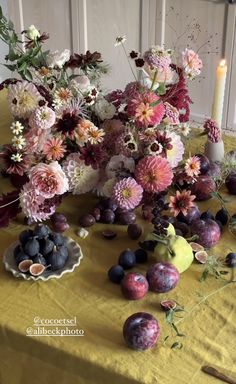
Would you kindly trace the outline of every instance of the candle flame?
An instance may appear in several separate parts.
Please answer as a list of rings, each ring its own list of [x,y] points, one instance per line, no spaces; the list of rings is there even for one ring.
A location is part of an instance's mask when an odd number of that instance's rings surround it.
[[[224,67],[226,65],[226,61],[227,60],[223,59],[221,60],[219,65],[221,66],[219,67]]]

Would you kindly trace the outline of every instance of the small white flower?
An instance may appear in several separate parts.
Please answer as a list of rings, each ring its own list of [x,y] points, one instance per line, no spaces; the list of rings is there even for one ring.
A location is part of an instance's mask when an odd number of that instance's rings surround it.
[[[10,128],[12,131],[14,135],[18,135],[21,134],[24,128],[24,126],[18,121],[14,122],[13,122],[10,127]]]
[[[90,127],[87,132],[88,137],[88,141],[93,145],[95,145],[103,141],[103,136],[105,135],[105,131],[104,133],[103,129],[99,129],[95,126]]]
[[[126,40],[126,36],[125,35],[123,36],[118,36],[116,37],[116,41],[114,45],[115,45],[115,47],[123,44]]]
[[[15,162],[21,162],[22,160],[22,154],[16,153],[17,154],[12,154],[11,159],[12,160]]]
[[[27,37],[31,40],[36,40],[39,36],[40,38],[40,34],[39,31],[34,27],[36,26],[32,25],[28,28],[27,33]]]
[[[55,67],[62,68],[66,61],[67,62],[69,60],[70,56],[70,50],[66,49],[64,51],[60,53],[58,50],[51,53],[47,56],[46,61],[49,68],[53,68]]]
[[[116,110],[115,106],[107,101],[105,98],[101,97],[96,102],[95,107],[94,105],[95,112],[101,120],[112,119],[112,118],[115,114]]]
[[[13,146],[19,149],[22,149],[24,147],[26,142],[25,141],[24,137],[22,136],[14,136],[12,140],[13,144]]]
[[[188,123],[183,123],[178,127],[177,131],[181,134],[186,137],[188,136],[190,132],[190,128]]]

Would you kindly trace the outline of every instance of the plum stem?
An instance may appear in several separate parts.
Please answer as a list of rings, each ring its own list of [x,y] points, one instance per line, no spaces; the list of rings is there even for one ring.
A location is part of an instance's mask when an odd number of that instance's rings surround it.
[[[174,251],[172,251],[174,250],[170,248],[170,241],[169,239],[158,235],[154,233],[153,234],[156,238],[158,242],[166,246],[168,250],[168,251],[173,258],[176,255]]]

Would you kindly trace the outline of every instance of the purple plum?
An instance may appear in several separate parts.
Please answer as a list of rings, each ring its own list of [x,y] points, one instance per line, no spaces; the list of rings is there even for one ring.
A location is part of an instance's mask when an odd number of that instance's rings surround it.
[[[125,322],[123,328],[123,335],[126,343],[130,348],[141,351],[154,347],[160,335],[160,327],[157,320],[151,314],[144,312],[139,312],[130,316]]]
[[[177,217],[178,220],[187,224],[190,224],[196,220],[200,218],[201,213],[198,207],[197,206],[193,206],[195,207],[190,208],[187,213],[188,214],[184,215],[182,214],[184,213],[180,212]]]
[[[191,231],[193,235],[198,235],[199,237],[196,241],[201,245],[206,248],[210,248],[214,246],[219,240],[221,235],[221,231],[219,226],[215,221],[211,219],[207,219],[203,220],[199,219],[194,222],[191,226]]]
[[[215,192],[216,188],[216,185],[212,177],[211,177],[207,175],[200,175],[202,176],[198,176],[196,182],[192,185],[191,190],[192,194],[196,196],[196,200],[200,201],[204,201],[209,199],[213,196],[211,196],[212,192]]]
[[[164,262],[166,263],[158,263],[151,265],[147,272],[146,276],[148,281],[150,290],[156,292],[160,293],[164,293],[169,291],[176,287],[180,277],[180,275],[178,271],[175,266],[170,263]]]

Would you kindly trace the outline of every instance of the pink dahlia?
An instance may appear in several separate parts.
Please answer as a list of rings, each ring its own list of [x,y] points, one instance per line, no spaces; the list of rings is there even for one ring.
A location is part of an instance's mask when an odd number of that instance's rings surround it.
[[[20,205],[24,214],[26,216],[34,221],[42,221],[46,220],[54,213],[56,209],[56,205],[51,205],[45,204],[46,200],[45,199],[42,195],[36,194],[36,192],[34,188],[30,182],[23,186],[23,188],[19,196],[20,198]]]
[[[45,142],[48,138],[49,134],[49,131],[47,130],[35,128],[31,128],[24,136],[24,137],[26,141],[25,151],[32,154],[37,154],[41,152],[43,148]]]
[[[166,156],[172,168],[175,168],[183,158],[183,157],[185,150],[183,142],[181,140],[180,136],[174,132],[170,132],[172,133],[167,133],[167,137],[171,138],[172,149],[166,151]]]
[[[38,107],[30,116],[29,120],[29,124],[32,128],[45,129],[49,129],[55,124],[56,116],[54,111],[50,108],[46,106],[42,106],[44,107]]]
[[[114,185],[111,197],[114,202],[121,208],[128,210],[134,209],[134,208],[138,206],[142,199],[143,192],[143,188],[135,181],[135,179],[129,177],[119,181]]]
[[[134,118],[137,125],[142,128],[145,127],[158,125],[162,120],[165,113],[165,108],[159,96],[154,93],[150,91],[145,91],[144,93],[140,93],[128,102],[127,108],[127,112],[128,116]]]
[[[135,170],[135,177],[137,181],[143,188],[146,192],[155,193],[161,192],[165,190],[171,183],[173,178],[173,172],[169,163],[167,159],[160,156],[147,156],[140,160]]]
[[[173,107],[170,103],[166,102],[164,103],[165,107],[165,116],[164,120],[165,124],[176,125],[180,123],[179,118],[179,112],[177,108]]]
[[[30,169],[29,173],[29,177],[32,187],[36,191],[34,192],[38,194],[45,198],[51,198],[56,195],[60,195],[68,191],[69,187],[67,178],[60,165],[57,161],[55,161],[48,164],[40,163]]]

